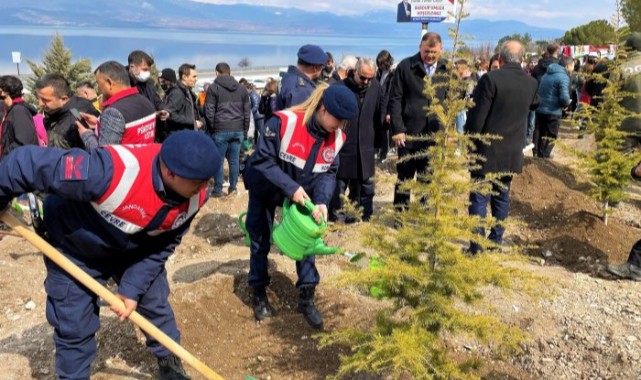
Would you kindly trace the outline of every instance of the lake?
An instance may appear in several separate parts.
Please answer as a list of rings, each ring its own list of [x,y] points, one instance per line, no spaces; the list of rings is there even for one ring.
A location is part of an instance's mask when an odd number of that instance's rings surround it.
[[[21,51],[23,59],[21,66],[21,73],[28,73],[26,59],[39,61],[42,54],[50,45],[52,36],[57,32],[63,36],[66,47],[71,49],[74,59],[81,57],[90,58],[94,67],[107,60],[115,60],[125,63],[130,51],[138,49],[143,50],[153,55],[159,68],[170,67],[176,68],[181,64],[186,62],[195,64],[200,69],[213,69],[218,62],[224,61],[235,67],[242,58],[248,57],[253,66],[283,66],[296,63],[296,52],[300,46],[308,43],[317,44],[334,55],[335,60],[339,62],[342,56],[349,54],[374,58],[382,48],[389,50],[397,61],[417,52],[420,38],[420,24],[417,23],[415,35],[375,36],[345,36],[335,35],[315,36],[238,33],[210,33],[201,31],[139,29],[125,29],[60,27],[60,28],[43,27],[15,28],[4,26],[0,28],[0,37],[2,41],[0,55],[0,73],[16,74],[16,65],[11,63],[11,51]],[[444,39],[444,49],[451,49],[452,42]]]

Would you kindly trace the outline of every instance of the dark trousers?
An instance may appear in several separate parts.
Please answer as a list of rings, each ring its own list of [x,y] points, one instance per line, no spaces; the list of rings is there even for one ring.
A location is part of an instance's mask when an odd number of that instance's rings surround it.
[[[373,200],[375,193],[375,185],[371,178],[365,179],[353,179],[337,178],[335,191],[330,206],[330,219],[336,220],[338,217],[338,212],[343,206],[343,201],[341,197],[347,189],[349,189],[349,193],[348,197],[351,202],[356,202],[359,206],[363,208],[362,220],[368,221],[373,213]]]
[[[249,202],[246,220],[246,226],[251,240],[250,251],[250,268],[248,278],[248,283],[250,287],[255,288],[265,287],[269,285],[270,279],[268,272],[268,256],[271,246],[271,234],[273,225],[275,208],[283,204],[276,199],[283,197],[274,196],[273,199],[258,197],[250,189],[249,196]],[[315,256],[308,256],[300,261],[296,261],[296,268],[298,276],[296,287],[313,286],[317,285],[320,280],[320,276],[315,265]]]
[[[74,279],[49,259],[45,258],[47,273],[45,281],[45,288],[47,296],[46,307],[46,317],[50,325],[54,327],[55,364],[58,379],[89,379],[91,374],[91,365],[96,356],[97,347],[95,335],[100,326],[98,297]],[[136,310],[167,335],[179,343],[180,336],[171,306],[168,301],[169,287],[165,269],[152,282],[148,290],[139,300]],[[65,255],[96,280],[103,284],[112,277],[118,282],[124,270],[114,266],[113,261],[85,261],[66,254]],[[152,337],[145,334],[147,338],[146,345],[157,358],[168,356],[170,352]]]
[[[253,144],[257,144],[258,135],[263,132],[265,119],[263,118],[259,118],[261,119],[254,119],[254,133],[252,137],[253,137]]]
[[[533,139],[533,135],[535,128],[536,116],[536,112],[534,111],[529,111],[528,116],[526,132],[524,146],[528,145]]]
[[[391,133],[389,126],[389,125],[382,131],[379,155],[379,159],[382,160],[386,159],[389,152],[390,146],[392,142],[390,135]]]
[[[418,180],[424,182],[423,176],[427,170],[428,160],[427,158],[422,158],[416,159],[417,158],[397,163],[397,178],[398,182],[395,186],[394,197],[393,203],[397,210],[405,209],[409,205],[410,199],[410,192],[400,190],[400,183],[412,179],[418,174]],[[406,156],[416,153],[417,152],[406,148],[398,148],[398,156],[399,160]]]
[[[641,240],[638,240],[633,246],[631,250],[627,261],[632,264],[638,267],[641,267]]]
[[[499,222],[503,221],[508,218],[509,208],[509,193],[511,182],[511,177],[503,177],[500,182],[506,187],[503,188],[497,184],[493,185],[492,191],[496,195],[485,195],[475,192],[470,193],[470,204],[468,210],[470,215],[477,215],[484,219],[487,215],[487,204],[490,203],[492,216]],[[491,230],[488,239],[497,244],[501,244],[503,240],[503,236],[505,229],[502,225],[495,225]],[[476,253],[482,250],[476,242],[471,242],[470,247],[470,253]],[[480,235],[485,236],[485,228],[479,228],[474,231]],[[482,177],[473,176],[472,179],[476,181],[484,179]]]
[[[558,136],[560,124],[560,117],[552,115],[544,114],[536,112],[536,125],[533,138],[535,146],[534,156],[544,158],[550,158],[550,156],[554,146],[554,140],[556,140]]]

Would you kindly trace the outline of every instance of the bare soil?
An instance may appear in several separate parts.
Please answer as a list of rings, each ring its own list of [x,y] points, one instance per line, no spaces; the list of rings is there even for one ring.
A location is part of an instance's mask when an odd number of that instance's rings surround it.
[[[506,321],[523,327],[531,336],[523,355],[504,361],[494,360],[489,349],[474,342],[462,342],[454,348],[462,355],[478,354],[488,359],[483,376],[487,379],[640,379],[641,339],[639,328],[641,321],[641,283],[614,280],[603,272],[606,262],[624,262],[632,244],[641,236],[639,221],[641,200],[636,185],[629,188],[634,197],[616,208],[607,227],[603,224],[596,204],[588,195],[590,187],[586,181],[569,170],[574,161],[558,149],[553,160],[527,158],[524,172],[513,181],[511,216],[521,224],[507,229],[507,244],[525,244],[530,258],[527,269],[547,278],[555,296],[537,301],[518,293],[510,297],[491,289],[487,296]],[[250,293],[246,283],[249,253],[235,219],[247,206],[247,194],[241,191],[238,195],[210,200],[198,216],[190,232],[167,265],[172,288],[171,300],[181,329],[183,346],[225,378],[242,380],[247,374],[262,379],[321,379],[335,372],[345,348],[318,349],[315,333],[296,311],[295,270],[294,262],[274,252],[271,256],[272,285],[269,294],[276,316],[260,324],[254,320],[250,306]],[[52,332],[44,316],[45,294],[42,284],[45,272],[41,254],[20,237],[5,236],[0,242],[0,378],[5,379],[55,379]],[[93,379],[153,379],[156,361],[146,352],[141,334],[130,322],[118,322],[107,307],[103,307],[98,357],[94,363]],[[327,331],[368,322],[381,303],[352,289],[338,289],[322,283],[318,290],[318,304],[325,317]],[[345,256],[318,257],[320,275],[327,279],[351,265]],[[359,224],[335,233],[328,242],[353,250],[362,249],[358,236]],[[391,203],[392,184],[379,180],[376,205]],[[567,145],[589,149],[590,139],[577,139],[575,131],[565,130],[562,136]],[[380,178],[393,177],[393,165],[387,164],[378,169]],[[202,378],[189,367],[188,372],[196,379]]]

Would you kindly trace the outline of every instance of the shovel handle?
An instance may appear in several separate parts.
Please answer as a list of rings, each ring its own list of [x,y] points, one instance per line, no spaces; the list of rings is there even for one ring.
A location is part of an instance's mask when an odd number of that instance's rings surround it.
[[[34,232],[27,228],[14,216],[7,212],[0,214],[0,220],[9,226],[16,232],[24,238],[51,260],[63,269],[70,275],[101,298],[113,306],[124,308],[124,303],[105,287],[89,275]],[[194,356],[138,313],[135,311],[128,317],[134,324],[154,338],[170,351],[192,367],[208,379],[213,380],[222,380],[223,378]]]

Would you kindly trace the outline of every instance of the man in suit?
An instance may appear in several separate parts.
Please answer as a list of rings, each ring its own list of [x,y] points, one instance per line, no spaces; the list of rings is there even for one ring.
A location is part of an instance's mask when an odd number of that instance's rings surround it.
[[[411,5],[408,0],[403,0],[398,4],[397,15],[397,22],[407,22],[411,21]]]
[[[430,143],[425,141],[406,141],[406,136],[419,136],[431,134],[439,130],[440,124],[438,120],[434,115],[426,114],[426,109],[432,104],[433,98],[428,98],[423,94],[424,84],[424,79],[427,75],[435,85],[446,82],[448,73],[446,60],[441,60],[442,45],[441,36],[433,31],[424,35],[421,40],[418,53],[401,61],[395,70],[389,98],[389,110],[391,122],[392,138],[397,148],[399,159],[426,150]],[[427,168],[428,162],[427,158],[414,158],[397,164],[397,173],[398,183],[395,189],[394,200],[395,207],[399,210],[406,208],[410,200],[410,193],[400,190],[400,182],[413,179],[418,172],[420,181]],[[435,97],[441,100],[445,99],[447,90],[445,86],[436,86],[436,93]]]
[[[467,133],[495,135],[503,137],[499,140],[493,140],[488,144],[479,143],[474,153],[484,157],[484,161],[479,162],[480,167],[472,173],[472,179],[476,181],[483,180],[488,173],[521,173],[523,164],[522,146],[529,111],[538,107],[537,81],[522,70],[521,65],[524,55],[523,45],[517,41],[507,41],[501,47],[499,59],[501,68],[487,73],[480,80],[473,93],[474,107],[469,111],[465,129]],[[484,218],[487,212],[487,203],[491,203],[492,214],[500,223],[507,218],[509,209],[509,191],[512,177],[506,176],[500,179],[502,186],[495,184],[493,188],[493,195],[471,192],[470,197],[469,213]],[[498,245],[502,243],[504,227],[497,225],[492,228],[489,239]],[[471,242],[469,252],[476,255],[481,249],[478,243]],[[485,235],[485,230],[479,229],[478,234]]]
[[[339,153],[340,163],[337,175],[337,184],[330,207],[330,220],[336,220],[338,216],[337,211],[342,208],[343,204],[341,197],[349,188],[349,199],[363,208],[362,221],[369,221],[373,213],[373,200],[375,193],[375,187],[373,179],[375,172],[375,138],[382,128],[382,119],[380,106],[381,88],[376,76],[376,65],[370,58],[360,57],[355,68],[342,83],[349,88],[358,100],[359,108],[357,115],[348,122],[345,128],[345,132],[348,137]],[[344,222],[349,223],[356,220],[351,216],[347,216]]]

